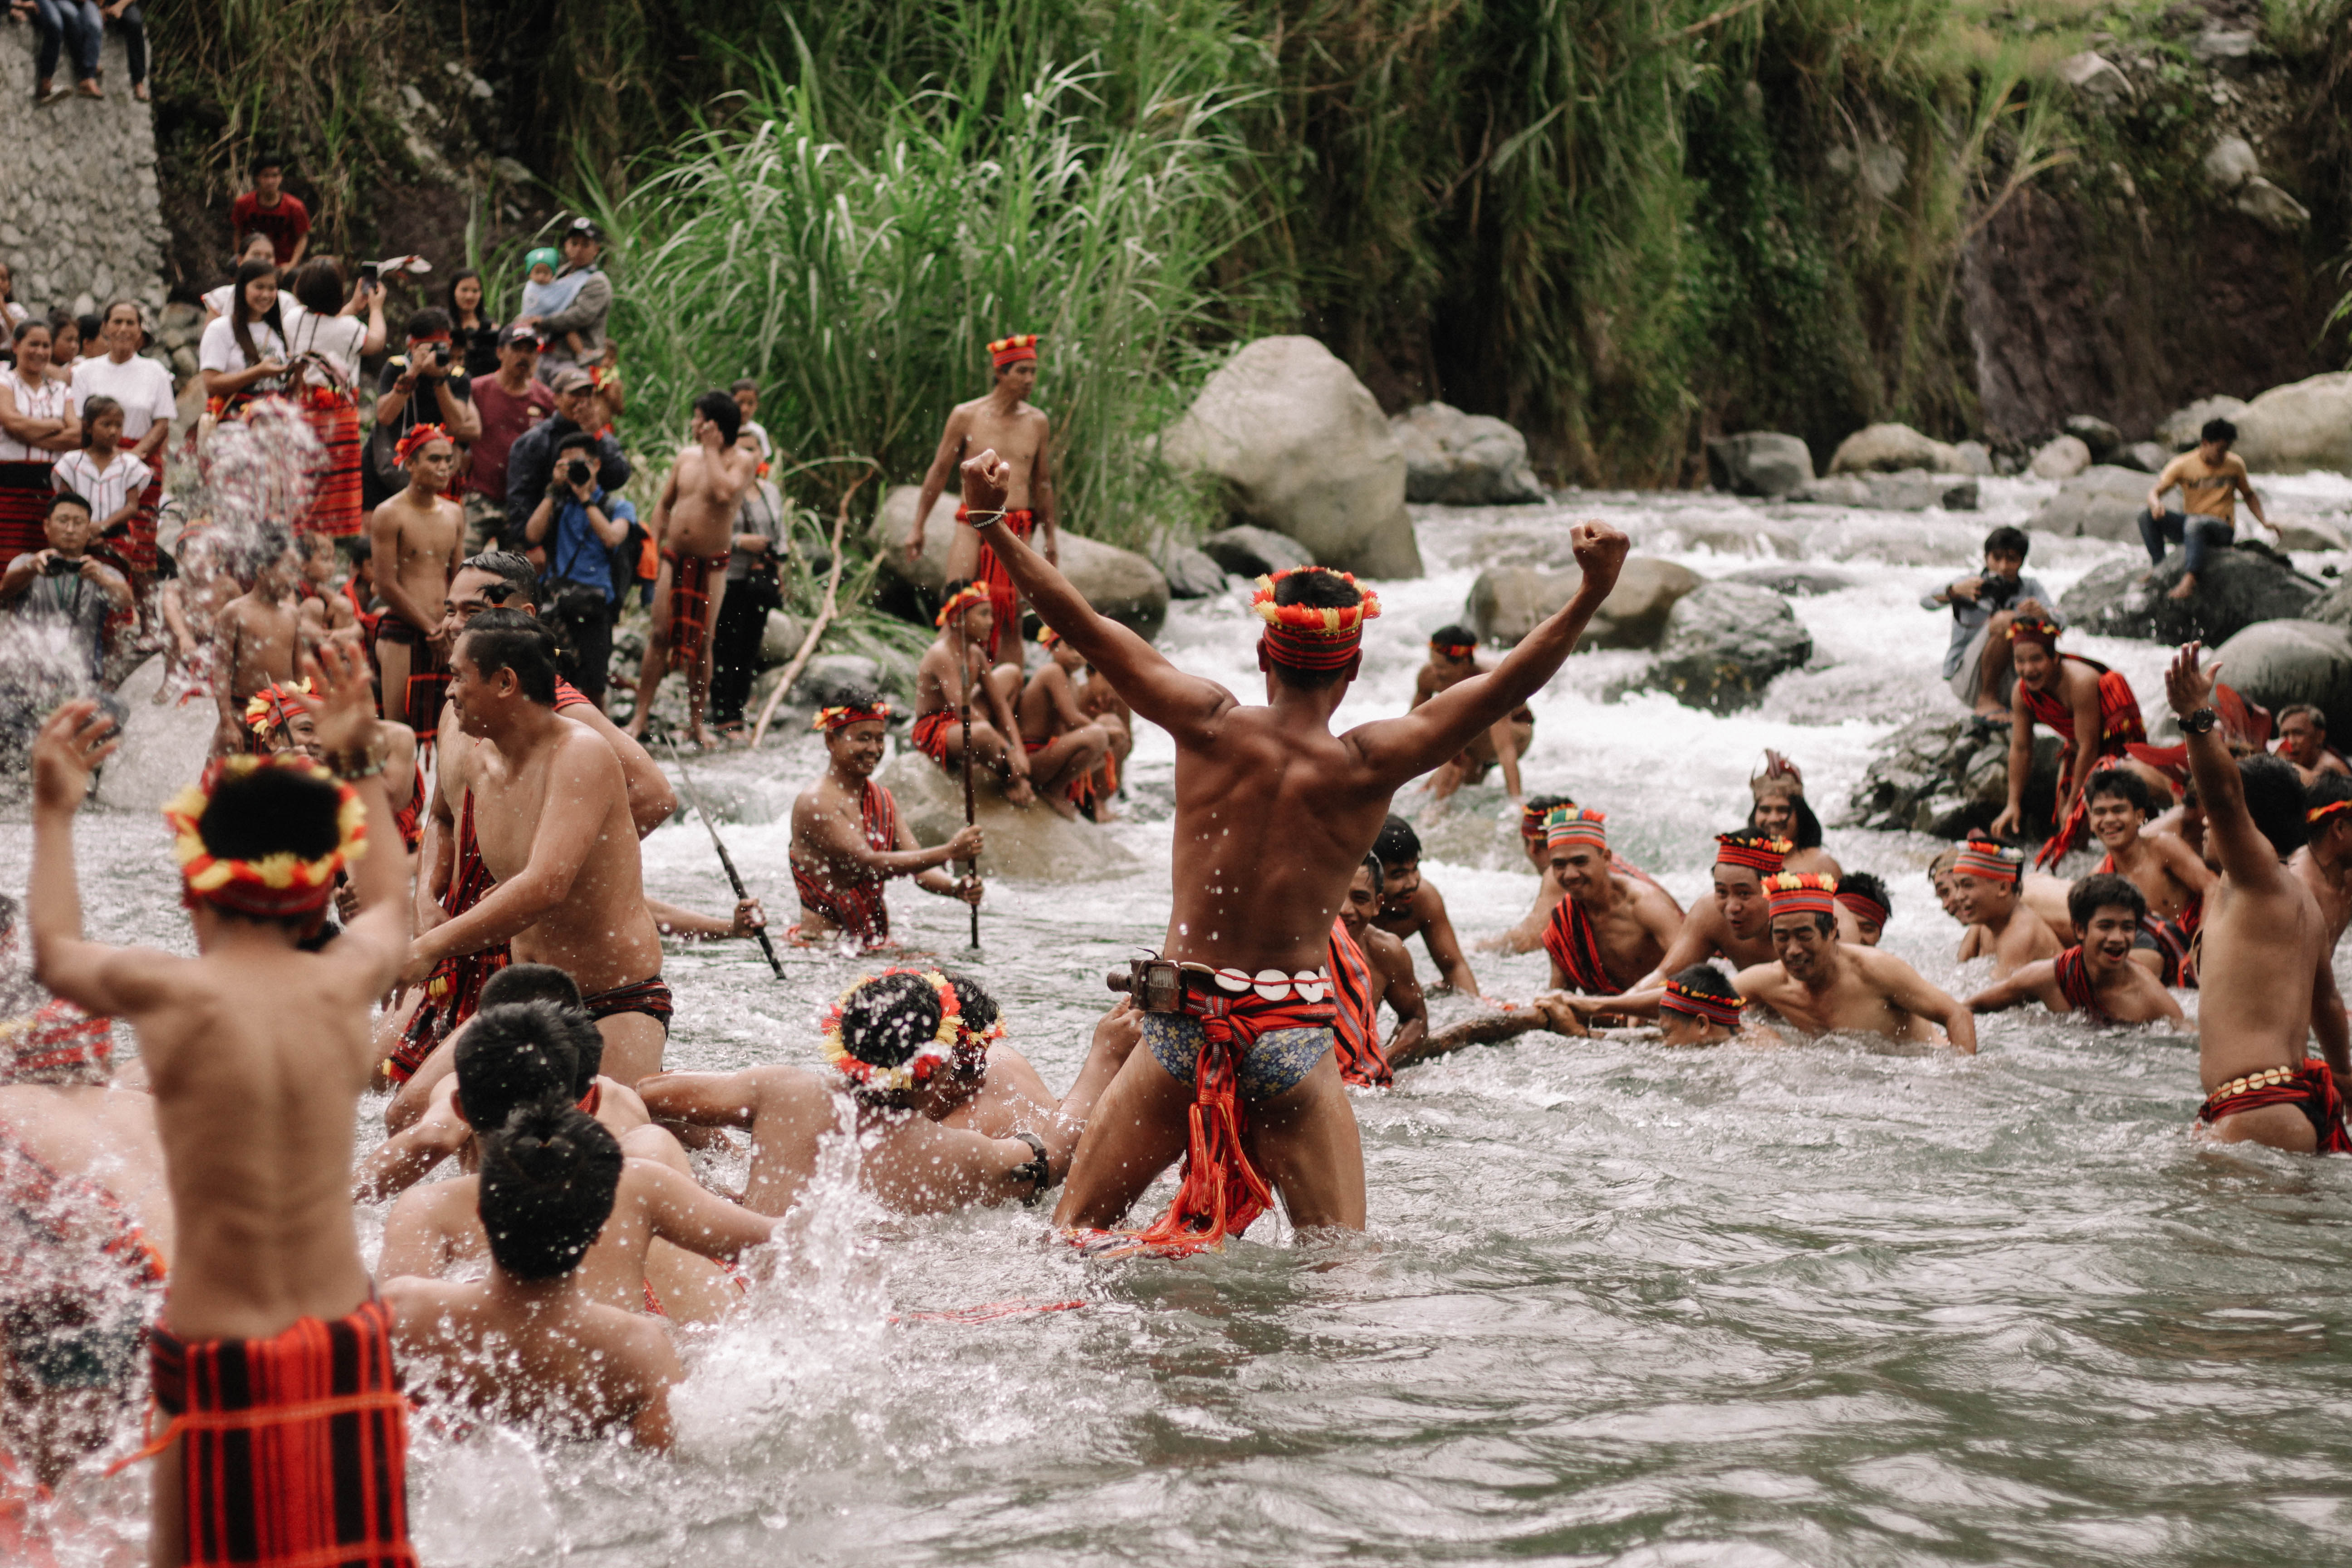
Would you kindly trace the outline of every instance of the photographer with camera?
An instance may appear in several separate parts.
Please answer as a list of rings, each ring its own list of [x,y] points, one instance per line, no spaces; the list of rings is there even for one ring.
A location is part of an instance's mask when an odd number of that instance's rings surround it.
[[[509,540],[519,542],[540,499],[546,494],[554,477],[558,451],[567,437],[586,432],[593,379],[583,369],[560,370],[548,381],[557,411],[515,438],[507,464],[506,510]],[[607,493],[618,491],[628,480],[632,469],[616,438],[608,435],[596,437],[593,458],[596,464],[595,482]]]
[[[17,554],[0,575],[0,604],[9,606],[20,622],[65,627],[71,650],[93,682],[100,668],[104,631],[109,616],[131,607],[133,596],[127,578],[86,552],[97,531],[89,502],[73,491],[59,491],[50,498],[44,527],[47,548]]]
[[[481,422],[472,402],[470,382],[456,354],[448,312],[436,307],[415,310],[407,321],[407,353],[388,359],[381,374],[374,426],[364,468],[365,506],[373,509],[407,486],[407,474],[394,455],[401,443],[418,425],[439,425],[460,450],[481,436]]]
[[[626,581],[614,557],[629,538],[637,515],[631,502],[610,495],[597,483],[597,437],[577,430],[560,438],[552,474],[523,527],[525,547],[545,552],[541,616],[558,637],[561,674],[601,710],[604,705],[620,585]]]
[[[2015,618],[2046,620],[2062,627],[2064,622],[2054,608],[2054,596],[2035,578],[2022,574],[2030,540],[2022,530],[2006,525],[1993,530],[1984,542],[1984,570],[1980,574],[1958,579],[1922,597],[1920,607],[1932,610],[1950,605],[1954,627],[1942,672],[1954,695],[1981,718],[2006,722],[2011,718],[2010,702],[2013,679],[2008,628]]]

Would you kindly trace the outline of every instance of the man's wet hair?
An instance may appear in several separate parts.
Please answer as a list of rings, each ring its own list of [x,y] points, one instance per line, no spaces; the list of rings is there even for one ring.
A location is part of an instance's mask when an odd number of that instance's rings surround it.
[[[993,1026],[1001,1016],[1001,1010],[993,996],[974,979],[963,973],[948,973],[946,977],[957,995],[962,1029],[975,1033],[985,1030]]]
[[[2151,818],[2158,813],[2150,791],[2145,780],[2132,769],[2119,767],[2100,769],[2093,773],[2085,784],[2084,800],[2093,800],[2103,795],[2122,798],[2137,808],[2144,817]]]
[[[1988,558],[1996,554],[2014,555],[2021,559],[2029,555],[2030,537],[2024,530],[2012,525],[2002,525],[1992,530],[1984,539],[1983,554]]]
[[[2227,418],[2215,417],[2205,422],[2200,430],[2200,442],[2233,443],[2238,437],[2238,427]]]
[[[2315,782],[2305,787],[2304,800],[2306,816],[2306,838],[2313,837],[2325,824],[2315,825],[2310,822],[2308,813],[2336,804],[2352,800],[2352,776],[2339,773],[2321,773]],[[0,930],[5,930],[5,921],[0,921]],[[2352,815],[2347,815],[2345,819],[2352,821]]]
[[[1790,807],[1793,817],[1788,837],[1797,849],[1808,849],[1820,847],[1822,842],[1822,830],[1819,821],[1801,793],[1790,789],[1782,795]],[[1752,810],[1745,831],[1761,832],[1757,817],[1762,803],[1759,801]]]
[[[1391,814],[1387,816],[1372,847],[1372,853],[1383,866],[1402,865],[1417,862],[1422,854],[1422,845],[1411,824],[1397,815]]]
[[[206,852],[218,858],[254,862],[279,853],[290,853],[301,860],[314,860],[332,851],[341,841],[341,793],[331,781],[286,768],[269,765],[241,774],[224,774],[215,785],[196,826]],[[215,913],[265,924],[281,924],[297,931],[309,930],[320,919],[317,911],[280,917],[248,915],[214,904]]]
[[[529,1280],[559,1279],[576,1269],[610,1217],[625,1163],[619,1144],[608,1130],[570,1104],[549,1098],[519,1108],[482,1143],[478,1207],[494,1262],[509,1277]]]
[[[491,598],[495,607],[503,607],[517,601],[536,605],[537,601],[539,573],[528,556],[511,551],[489,550],[467,557],[459,564],[459,570],[473,570],[497,576],[508,590],[501,595],[492,590],[486,590],[486,596]]]
[[[942,1013],[933,986],[919,973],[882,974],[859,986],[842,1010],[841,1037],[844,1047],[856,1059],[885,1069],[901,1066],[936,1037]]]
[[[501,608],[482,612],[468,622],[459,639],[466,652],[486,678],[507,669],[514,672],[521,693],[536,705],[551,708],[555,702],[558,674],[554,637],[536,618],[513,610]]]
[[[1368,854],[1361,863],[1361,868],[1367,871],[1370,877],[1373,893],[1376,899],[1383,893],[1386,880],[1384,869],[1378,854]]]
[[[2299,715],[2307,717],[2317,732],[2324,736],[2326,731],[2327,723],[2325,712],[2314,704],[2298,703],[2286,706],[2279,710],[2275,717],[2276,726],[2283,731],[2287,719]]]
[[[77,492],[68,489],[56,491],[50,498],[44,515],[45,519],[65,507],[77,507],[89,515],[95,515],[91,502]]]
[[[261,573],[275,564],[294,549],[294,540],[290,531],[281,525],[266,524],[256,530],[243,552],[239,566],[240,578],[249,581],[257,580]]]
[[[2282,860],[2306,843],[2307,826],[2305,815],[2305,787],[2294,764],[2283,758],[2264,753],[2237,759],[2246,806],[2256,830],[2270,842]]]
[[[1887,910],[1890,920],[1892,915],[1891,894],[1882,879],[1868,871],[1853,871],[1845,874],[1839,881],[1840,891],[1849,890],[1870,900]]]
[[[1454,647],[1470,646],[1475,647],[1481,640],[1475,631],[1456,623],[1443,626],[1431,634],[1430,639],[1432,643]]]
[[[693,404],[693,409],[719,427],[722,439],[722,445],[732,447],[740,430],[741,411],[730,393],[712,389],[698,396]]]
[[[575,982],[566,972],[551,965],[533,963],[510,964],[491,975],[482,987],[477,1008],[534,1002],[548,1004],[563,1015],[577,1063],[572,1080],[574,1100],[584,1097],[601,1071],[604,1040]]]
[[[1328,571],[1293,571],[1275,584],[1275,602],[1277,606],[1302,605],[1317,608],[1346,608],[1361,603],[1361,592],[1337,573]],[[1286,663],[1275,655],[1269,644],[1266,654],[1267,668],[1286,685],[1304,689],[1320,689],[1348,678],[1351,672],[1345,663],[1337,668],[1307,670]]]
[[[517,1108],[544,1099],[575,1100],[570,1090],[578,1075],[574,1035],[564,1010],[544,1000],[488,1005],[477,1012],[455,1043],[456,1100],[467,1123],[478,1131],[502,1127]]]
[[[1701,963],[1676,973],[1672,978],[1677,984],[1704,996],[1727,1002],[1737,1002],[1741,999],[1733,983],[1721,970],[1711,964]]]
[[[2112,907],[2128,909],[2135,926],[2146,918],[2148,910],[2144,894],[2129,879],[2111,873],[2087,875],[2073,883],[2067,897],[2067,911],[2079,934],[2086,933],[2090,921],[2099,909]]]

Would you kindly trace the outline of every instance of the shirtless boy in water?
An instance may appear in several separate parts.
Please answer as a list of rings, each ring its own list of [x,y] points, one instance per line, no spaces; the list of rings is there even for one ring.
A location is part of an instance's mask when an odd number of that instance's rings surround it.
[[[921,487],[907,551],[911,560],[921,557],[931,510],[957,478],[958,467],[977,452],[992,450],[1005,466],[1004,532],[1026,542],[1035,528],[1047,563],[1059,563],[1047,416],[1026,402],[1038,378],[1037,335],[1021,333],[988,344],[995,381],[988,395],[953,408]],[[991,657],[998,653],[998,637],[1009,631],[1017,649],[1021,623],[1016,614],[1020,599],[998,556],[977,533],[959,528],[949,550],[945,581],[981,581],[995,610],[994,630],[986,638]]]
[[[946,868],[954,860],[972,861],[984,847],[979,827],[963,826],[941,846],[923,848],[899,815],[890,790],[872,778],[884,752],[890,707],[868,691],[857,691],[842,703],[820,710],[813,722],[824,734],[829,766],[815,784],[794,799],[789,859],[803,913],[793,940],[806,946],[849,941],[870,949],[888,944],[889,922],[883,886],[888,879],[906,875],[926,891],[977,903],[984,889],[978,877],[954,878]]]
[[[1612,995],[1629,990],[1637,980],[1657,971],[1685,923],[1682,910],[1662,889],[1612,872],[1603,813],[1570,806],[1555,810],[1546,825],[1553,870],[1568,895],[1555,909],[1542,942],[1550,962],[1550,986],[1589,994]]]
[[[1959,962],[1990,956],[1995,980],[2004,979],[2023,965],[2056,957],[2063,944],[2020,895],[2023,861],[2021,854],[1984,839],[1965,843],[1954,865],[1951,878],[1958,916],[1969,924],[1957,956]]]
[[[725,595],[726,571],[743,498],[757,481],[758,452],[736,443],[742,415],[733,397],[714,390],[696,399],[689,428],[695,444],[679,450],[654,510],[650,530],[659,549],[661,562],[628,734],[640,739],[646,734],[658,689],[667,670],[682,667],[688,671],[689,737],[698,747],[708,743],[703,723],[712,667],[712,640]]]
[[[375,644],[381,683],[383,716],[406,722],[423,742],[436,734],[446,682],[446,648],[434,647],[446,589],[464,549],[464,509],[447,494],[456,462],[456,446],[439,425],[414,427],[395,447],[395,457],[409,478],[405,488],[376,507],[370,518],[371,559],[382,608]]]
[[[1388,1070],[1378,1081],[1392,1081],[1393,1068],[1418,1056],[1428,1031],[1427,1009],[1411,955],[1402,940],[1372,924],[1381,906],[1383,873],[1376,856],[1367,856],[1350,880],[1339,915],[1340,924],[1360,952],[1369,971],[1370,985],[1366,998],[1365,1034],[1377,1044],[1378,1008],[1385,1002],[1396,1020],[1395,1030],[1379,1048],[1379,1058]]]
[[[1964,1054],[1976,1054],[1973,1016],[1966,1007],[1922,978],[1906,963],[1881,950],[1842,943],[1835,939],[1834,882],[1826,877],[1782,875],[1769,879],[1766,888],[1777,961],[1740,972],[1734,983],[1742,996],[1799,1028],[1815,1034],[1843,1032],[1874,1034],[1898,1040],[1936,1041],[1939,1024],[1948,1042]]]
[[[2181,721],[2191,773],[2204,811],[2206,847],[2221,860],[2221,877],[2207,899],[2201,931],[2200,1036],[2200,1079],[2207,1097],[2198,1114],[2220,1142],[2256,1142],[2294,1152],[2352,1152],[2337,1082],[2352,1070],[2342,1009],[2320,1009],[2329,956],[2327,922],[2310,889],[2285,864],[2305,840],[2307,828],[2301,782],[2289,762],[2264,754],[2234,759],[2219,731],[2213,696],[2216,669],[2200,668],[2199,644],[2182,647],[2165,674],[2168,701]],[[2326,1061],[2306,1059],[2306,1040],[2316,1032]]]
[[[244,717],[247,700],[265,687],[291,682],[299,658],[316,641],[304,627],[294,592],[299,566],[291,540],[280,531],[265,531],[257,545],[257,564],[251,590],[226,603],[213,621],[215,655],[214,693],[220,718],[213,743],[214,757],[256,751]]]
[[[2324,774],[2306,784],[2305,801],[2307,838],[2290,862],[2290,869],[2312,893],[2325,922],[2328,959],[2320,965],[2320,984],[2315,995],[2315,1029],[2325,1031],[2330,1019],[2344,1013],[2344,1004],[2334,975],[2332,956],[2352,918],[2352,776]]]
[[[1079,707],[1075,679],[1085,660],[1048,627],[1040,636],[1049,656],[1021,689],[1015,714],[1028,759],[1033,786],[1055,811],[1073,816],[1078,814],[1075,804],[1112,748],[1111,732],[1090,719]]]
[[[152,1345],[156,1398],[165,1414],[230,1415],[227,1426],[173,1438],[155,1468],[151,1557],[160,1563],[184,1561],[192,1541],[274,1520],[281,1555],[322,1562],[407,1549],[404,1497],[382,1484],[405,1452],[405,1408],[392,1371],[387,1321],[361,1257],[349,1193],[356,1105],[376,1059],[367,1015],[396,973],[408,929],[404,856],[361,847],[388,825],[371,685],[358,658],[331,644],[304,664],[315,691],[317,736],[340,784],[305,761],[235,758],[170,809],[199,956],[110,948],[84,940],[73,865],[72,823],[94,767],[113,747],[92,702],[68,703],[46,723],[36,749],[31,920],[39,979],[89,1012],[125,1017],[136,1030],[153,1093],[177,1230],[168,1303]],[[311,954],[297,945],[322,921],[337,873],[349,868],[361,910],[327,949]],[[266,1435],[283,1438],[284,1464],[226,1470],[222,1453]],[[281,1400],[342,1400],[341,1415],[269,1407],[270,1390]],[[184,1488],[184,1466],[202,1462],[208,1484]]]
[[[2082,879],[2072,890],[2073,924],[2082,934],[2082,942],[2052,959],[2023,965],[2003,980],[1968,999],[1966,1005],[1974,1013],[1996,1012],[2037,1000],[2055,1014],[2082,1014],[2095,1024],[2129,1024],[2180,1020],[2183,1011],[2157,978],[2131,958],[2147,905],[2137,888],[2121,877],[2103,873]]]
[[[1489,769],[1500,763],[1506,793],[1515,804],[1524,797],[1518,761],[1525,753],[1534,728],[1533,715],[1524,705],[1498,721],[1457,755],[1440,766],[1425,785],[1438,801],[1446,799],[1465,784],[1483,784]],[[1477,656],[1477,637],[1461,626],[1447,626],[1431,636],[1428,659],[1417,674],[1412,705],[1415,707],[1454,684],[1486,671]]]
[[[1360,1142],[1336,1063],[1325,969],[1332,921],[1350,879],[1385,823],[1395,789],[1451,756],[1528,699],[1555,673],[1615,581],[1629,542],[1606,523],[1579,523],[1570,538],[1584,578],[1576,595],[1488,673],[1465,680],[1404,715],[1332,735],[1328,723],[1358,669],[1363,621],[1378,608],[1339,574],[1307,568],[1282,574],[1255,606],[1267,626],[1259,647],[1267,706],[1244,706],[1218,684],[1183,674],[1135,633],[1097,614],[1058,572],[1000,523],[1009,466],[988,451],[962,465],[964,507],[1042,617],[1115,685],[1139,715],[1170,731],[1177,750],[1173,905],[1162,952],[1179,969],[1177,1011],[1147,1014],[1146,1040],[1106,1094],[1082,1140],[1055,1223],[1094,1230],[1114,1225],[1186,1145],[1188,1123],[1200,1123],[1177,1206],[1148,1235],[1183,1247],[1244,1230],[1278,1191],[1294,1226],[1363,1228],[1366,1217]]]
[[[991,668],[995,611],[983,584],[954,584],[935,619],[940,633],[918,663],[916,716],[909,743],[951,774],[960,771],[966,738],[961,709],[968,696],[971,711],[969,742],[976,767],[993,773],[1000,780],[1006,801],[1024,808],[1036,801],[1028,752],[1020,743],[1015,704],[1021,688],[1018,666]],[[1065,799],[1048,802],[1059,814],[1075,818],[1076,809]]]
[[[1375,927],[1405,942],[1419,935],[1438,973],[1429,990],[1435,992],[1453,990],[1475,997],[1482,994],[1452,923],[1443,893],[1423,879],[1420,868],[1422,847],[1415,831],[1402,817],[1391,814],[1385,818],[1371,850],[1382,868],[1382,900],[1371,921]]]
[[[473,795],[473,818],[484,866],[498,885],[476,904],[415,937],[400,976],[404,984],[420,984],[441,959],[508,942],[514,961],[549,963],[573,976],[605,1039],[605,1072],[625,1086],[660,1068],[671,1011],[657,930],[644,900],[637,838],[620,762],[601,736],[557,714],[553,640],[533,617],[494,609],[474,616],[452,647],[450,699],[462,733],[487,742],[448,761],[457,784]]]

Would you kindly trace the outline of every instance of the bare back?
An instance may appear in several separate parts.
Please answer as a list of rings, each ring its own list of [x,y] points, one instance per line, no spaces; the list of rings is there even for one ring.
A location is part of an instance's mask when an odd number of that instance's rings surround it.
[[[2201,932],[2200,1031],[2201,1082],[2208,1092],[2233,1079],[2276,1066],[2298,1067],[2305,1058],[2311,1026],[2314,977],[2327,955],[2327,924],[2317,902],[2300,879],[2287,874],[2257,890],[2236,885],[2226,875],[2207,898]]]
[[[139,1090],[106,1086],[14,1085],[0,1089],[0,1130],[51,1170],[93,1181],[121,1205],[147,1240],[168,1263],[173,1257],[175,1228],[152,1095]]]

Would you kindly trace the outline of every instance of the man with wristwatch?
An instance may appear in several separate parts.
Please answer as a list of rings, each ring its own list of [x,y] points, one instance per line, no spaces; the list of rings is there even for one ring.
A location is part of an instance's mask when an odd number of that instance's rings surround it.
[[[2220,859],[2221,878],[2206,898],[2201,930],[2200,1038],[2200,1079],[2207,1095],[2198,1115],[2216,1142],[2257,1142],[2294,1152],[2352,1152],[2336,1079],[2352,1067],[2343,1009],[2315,1005],[2321,996],[2334,1001],[2327,927],[2315,898],[2286,863],[2307,837],[2304,790],[2291,763],[2263,753],[2234,760],[2220,732],[2213,698],[2217,668],[2200,668],[2199,644],[2182,647],[2166,673],[2167,696],[2184,732],[2189,763],[2206,816],[2206,853]],[[2307,1058],[2307,1042],[2315,1029],[2326,1059]]]

